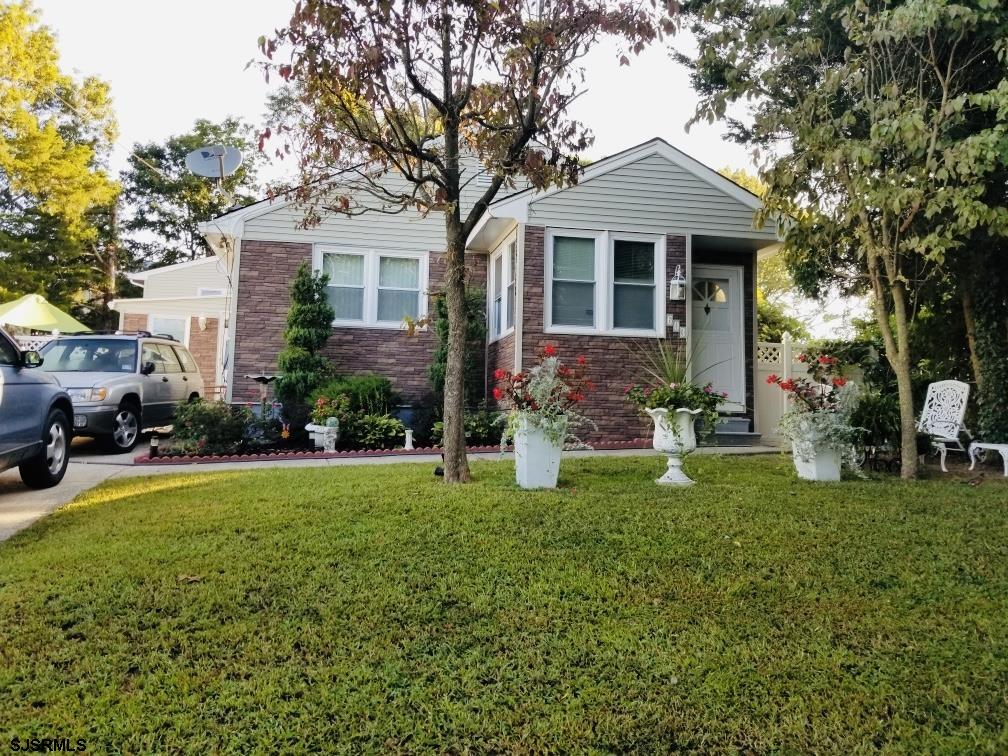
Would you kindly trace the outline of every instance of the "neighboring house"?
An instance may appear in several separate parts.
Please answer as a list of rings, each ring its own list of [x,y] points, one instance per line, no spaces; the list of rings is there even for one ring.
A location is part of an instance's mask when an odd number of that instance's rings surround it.
[[[647,425],[624,400],[625,386],[640,375],[635,350],[658,337],[680,341],[693,355],[693,377],[729,394],[723,411],[740,416],[752,430],[755,384],[755,282],[757,258],[778,248],[776,228],[753,229],[753,213],[761,206],[757,197],[658,138],[589,165],[577,186],[559,190],[515,192],[494,202],[466,245],[469,284],[487,288],[488,334],[484,355],[487,395],[492,387],[492,372],[499,367],[515,371],[531,366],[545,343],[555,344],[567,360],[585,354],[596,387],[584,407],[599,427],[592,440],[625,440],[645,435]],[[301,262],[330,274],[329,291],[336,315],[327,353],[341,373],[377,372],[388,377],[407,402],[422,402],[429,394],[428,370],[435,339],[430,331],[407,335],[402,317],[426,315],[431,294],[439,288],[443,271],[444,227],[439,213],[331,215],[314,228],[303,228],[297,205],[282,201],[264,201],[218,217],[201,227],[230,283],[224,353],[232,355],[222,374],[228,402],[255,401],[260,389],[245,375],[275,371],[289,302],[289,284]],[[687,282],[687,300],[670,301],[670,285],[678,271]],[[463,204],[472,202],[486,184],[477,178],[468,185]],[[158,272],[150,271],[148,290]]]
[[[201,259],[147,270],[129,275],[129,280],[144,289],[142,298],[119,299],[112,302],[110,307],[120,313],[120,329],[130,331],[142,330],[171,336],[188,347],[199,367],[208,396],[224,396],[220,389],[224,385],[227,368],[225,345],[225,325],[230,287],[228,274],[217,255]]]

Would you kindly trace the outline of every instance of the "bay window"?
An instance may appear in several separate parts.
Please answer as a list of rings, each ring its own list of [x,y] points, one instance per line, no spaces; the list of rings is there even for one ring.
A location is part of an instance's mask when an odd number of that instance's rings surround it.
[[[426,301],[423,283],[427,276],[427,256],[422,254],[387,252],[372,250],[344,250],[316,247],[314,267],[329,276],[327,291],[328,299],[334,310],[334,324],[348,326],[374,326],[388,328],[399,328],[406,317],[416,319],[425,315]]]
[[[546,268],[544,323],[547,332],[645,336],[660,336],[664,334],[664,237],[616,231],[593,232],[552,230],[546,236]]]

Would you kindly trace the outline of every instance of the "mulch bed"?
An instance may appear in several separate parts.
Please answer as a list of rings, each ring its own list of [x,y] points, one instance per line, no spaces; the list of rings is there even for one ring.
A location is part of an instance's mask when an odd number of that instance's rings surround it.
[[[345,459],[379,457],[429,455],[442,453],[441,447],[424,447],[411,450],[402,449],[354,450],[332,452],[318,451],[270,451],[248,454],[224,455],[184,455],[166,454],[151,458],[147,453],[137,456],[134,460],[135,464],[167,465],[176,464],[203,464],[229,462],[250,462],[316,459]],[[624,449],[638,449],[651,448],[652,439],[636,439],[631,441],[600,444],[594,445],[593,449],[605,451]],[[500,447],[496,445],[466,447],[468,453],[486,453],[501,452]],[[512,451],[510,445],[506,451]]]

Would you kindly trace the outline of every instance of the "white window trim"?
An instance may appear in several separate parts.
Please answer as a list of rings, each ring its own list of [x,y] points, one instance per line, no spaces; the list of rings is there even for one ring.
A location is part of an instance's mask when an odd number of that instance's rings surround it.
[[[506,321],[508,309],[508,285],[513,279],[515,286],[515,298],[518,298],[518,284],[515,271],[511,271],[511,259],[510,248],[513,243],[517,255],[517,234],[513,232],[506,237],[490,255],[488,259],[487,298],[487,325],[488,343],[493,343],[514,333],[515,329],[514,322],[510,327],[506,326]],[[501,284],[501,322],[504,326],[498,334],[493,334],[493,310],[496,280],[495,275],[495,260],[501,258],[502,279]],[[514,316],[517,321],[518,311],[515,306]]]
[[[182,343],[187,348],[190,340],[191,319],[190,315],[166,314],[150,313],[147,317],[147,325],[146,330],[153,335],[157,335],[152,325],[152,319],[159,318],[169,320],[183,320],[185,325],[184,328],[184,335]]]
[[[365,328],[395,330],[402,330],[404,326],[402,321],[381,321],[377,319],[379,272],[380,257],[414,259],[419,261],[418,279],[418,291],[419,303],[418,317],[423,318],[428,311],[429,254],[405,251],[348,247],[340,247],[329,245],[316,245],[313,250],[312,268],[316,272],[322,272],[322,259],[324,254],[336,254],[355,255],[364,257],[363,302],[363,320],[334,318],[332,326],[342,328]],[[411,289],[398,289],[394,287],[382,287],[388,290],[411,291]]]
[[[576,229],[551,228],[546,230],[544,264],[544,333],[575,335],[597,335],[623,337],[645,337],[664,338],[666,334],[665,324],[667,289],[665,236],[613,230],[588,231]],[[595,243],[595,294],[594,307],[595,325],[591,327],[582,326],[556,325],[552,324],[553,252],[553,241],[556,236],[587,238],[593,239]],[[653,243],[655,247],[655,278],[654,317],[655,329],[613,328],[613,244],[614,240],[644,241]]]

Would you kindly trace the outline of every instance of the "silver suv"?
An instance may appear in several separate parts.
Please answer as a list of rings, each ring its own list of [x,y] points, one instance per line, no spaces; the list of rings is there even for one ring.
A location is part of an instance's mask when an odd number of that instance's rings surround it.
[[[103,438],[114,452],[128,452],[134,448],[143,429],[171,424],[176,404],[204,395],[204,383],[194,359],[186,348],[171,337],[141,332],[91,333],[61,336],[45,345],[41,351],[44,369],[55,377],[73,401],[73,423],[75,435]]]

